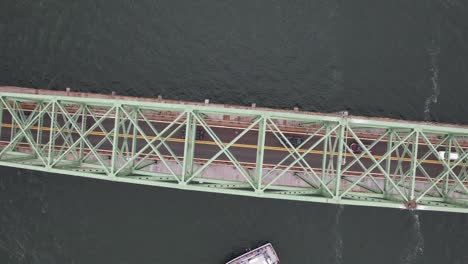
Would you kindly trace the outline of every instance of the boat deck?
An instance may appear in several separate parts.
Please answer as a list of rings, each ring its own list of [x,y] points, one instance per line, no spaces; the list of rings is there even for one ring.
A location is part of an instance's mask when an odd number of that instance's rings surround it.
[[[273,247],[270,243],[269,243],[250,251],[226,263],[227,264],[276,264],[280,262],[278,257]]]

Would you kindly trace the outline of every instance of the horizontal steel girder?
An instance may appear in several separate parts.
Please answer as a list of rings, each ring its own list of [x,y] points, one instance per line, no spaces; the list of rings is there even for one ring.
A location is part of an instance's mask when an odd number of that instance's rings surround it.
[[[258,197],[327,203],[468,213],[468,128],[459,126],[437,125],[391,120],[368,119],[361,117],[322,115],[310,113],[249,109],[206,105],[182,104],[125,100],[27,94],[0,92],[1,115],[0,138],[0,165],[33,170],[106,180],[191,190]],[[456,159],[440,157],[441,150],[456,155]]]

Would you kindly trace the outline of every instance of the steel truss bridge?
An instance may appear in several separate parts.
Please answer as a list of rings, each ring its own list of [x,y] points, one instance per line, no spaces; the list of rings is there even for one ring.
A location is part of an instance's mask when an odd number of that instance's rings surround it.
[[[468,127],[396,120],[349,116],[345,114],[326,114],[258,108],[186,102],[93,94],[62,92],[9,87],[0,87],[0,165],[25,169],[114,181],[237,195],[327,203],[468,213]]]

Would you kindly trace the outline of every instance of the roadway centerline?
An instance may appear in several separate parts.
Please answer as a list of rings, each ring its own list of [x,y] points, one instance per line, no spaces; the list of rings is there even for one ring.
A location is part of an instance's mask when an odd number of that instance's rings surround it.
[[[257,145],[251,144],[246,144],[236,143],[231,145],[231,147],[257,149]],[[264,149],[266,150],[288,152],[292,149],[281,147],[269,146],[265,146]],[[338,155],[338,152],[333,152],[318,150],[312,150],[308,152],[311,154],[324,155],[322,154],[332,155]],[[208,145],[213,145],[217,146],[218,145],[215,141],[199,140],[195,140],[195,144]],[[443,162],[436,160],[423,160],[417,159],[417,162],[421,163],[432,164],[443,164]],[[391,156],[389,160],[395,161],[412,162],[412,158],[402,158]],[[166,139],[166,141],[181,143],[185,143],[185,139],[175,138],[171,138],[159,137],[162,139]],[[30,129],[34,130],[51,131],[50,127],[31,126]],[[89,135],[101,136],[105,136],[106,133],[98,131],[90,131]],[[135,138],[134,134],[126,134],[118,133],[119,138]],[[6,124],[4,123],[0,125],[6,128],[19,127],[18,125]],[[61,130],[66,133],[71,133],[78,134],[77,130],[63,129]],[[354,155],[346,152],[341,155],[348,157],[354,157]],[[377,160],[382,159],[383,155],[372,155]],[[369,155],[365,154],[361,158],[370,159],[372,158]],[[300,153],[306,152],[305,148],[296,150]],[[142,139],[146,138],[138,134],[136,137],[138,139]],[[156,138],[156,136],[147,136],[147,138],[151,140]],[[456,166],[467,166],[468,163],[461,163]],[[228,143],[221,142],[225,147]],[[57,131],[61,129],[53,129]],[[449,165],[454,163],[450,162]]]

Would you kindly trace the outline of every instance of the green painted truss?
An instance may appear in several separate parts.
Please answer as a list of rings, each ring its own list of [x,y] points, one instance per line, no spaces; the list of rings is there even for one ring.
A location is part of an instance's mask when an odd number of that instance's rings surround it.
[[[389,120],[372,119],[342,115],[324,115],[301,112],[183,103],[146,102],[118,99],[107,99],[10,93],[0,93],[0,121],[0,165],[26,169],[115,181],[191,190],[258,197],[341,204],[443,211],[468,213],[468,207],[468,143],[468,129],[464,127]]]

